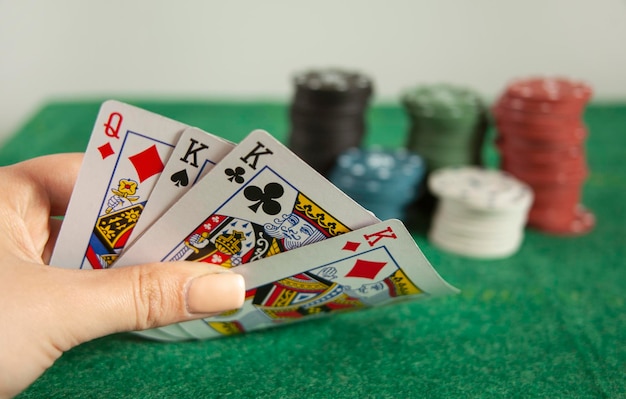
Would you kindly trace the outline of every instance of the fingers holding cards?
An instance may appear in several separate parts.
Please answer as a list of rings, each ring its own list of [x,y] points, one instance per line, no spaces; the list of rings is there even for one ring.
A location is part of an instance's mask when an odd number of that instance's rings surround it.
[[[147,262],[184,260],[221,265],[243,275],[247,285],[247,296],[243,307],[208,319],[193,321],[145,332],[144,336],[162,340],[220,337],[335,313],[371,307],[403,300],[451,294],[459,291],[446,283],[431,266],[401,222],[396,220],[382,222],[342,192],[268,133],[261,130],[254,131],[237,145],[201,130],[116,101],[107,101],[101,106],[52,259],[50,264],[70,268],[102,268],[130,266]]]

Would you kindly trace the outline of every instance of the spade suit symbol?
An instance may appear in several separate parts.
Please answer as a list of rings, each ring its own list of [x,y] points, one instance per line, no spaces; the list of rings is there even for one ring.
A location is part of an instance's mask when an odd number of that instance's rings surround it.
[[[189,184],[189,178],[186,169],[183,169],[171,175],[170,180],[175,183],[175,186],[180,187],[180,186],[185,187]]]

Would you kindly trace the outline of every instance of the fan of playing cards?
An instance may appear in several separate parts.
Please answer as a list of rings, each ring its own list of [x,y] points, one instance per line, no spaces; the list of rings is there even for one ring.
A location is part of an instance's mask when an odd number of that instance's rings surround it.
[[[68,268],[93,269],[128,266],[145,262],[186,260],[222,265],[244,276],[247,292],[244,307],[217,316],[141,332],[143,336],[161,340],[202,339],[231,335],[334,313],[371,307],[405,299],[420,298],[457,293],[456,289],[445,282],[431,266],[401,222],[397,220],[381,221],[344,194],[265,131],[255,130],[237,145],[203,131],[117,101],[107,101],[101,107],[50,264]]]

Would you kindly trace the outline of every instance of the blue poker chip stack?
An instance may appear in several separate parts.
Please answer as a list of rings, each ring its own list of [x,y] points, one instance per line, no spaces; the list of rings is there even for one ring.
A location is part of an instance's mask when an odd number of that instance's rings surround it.
[[[425,166],[421,157],[404,149],[396,149],[390,150],[374,147],[369,149],[351,148],[340,154],[329,175],[329,180],[342,191],[382,220],[394,218],[405,220],[407,206],[417,198],[420,185],[424,177],[425,171]]]

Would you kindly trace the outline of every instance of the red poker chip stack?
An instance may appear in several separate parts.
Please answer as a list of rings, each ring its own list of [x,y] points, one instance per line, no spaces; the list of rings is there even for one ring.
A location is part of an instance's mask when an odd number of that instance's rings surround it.
[[[496,144],[501,156],[501,168],[529,185],[534,190],[534,202],[528,216],[528,226],[553,234],[583,234],[591,230],[595,223],[595,216],[581,204],[582,187],[588,175],[584,146],[587,130],[582,118],[584,109],[592,94],[591,88],[584,83],[561,78],[530,78],[510,83],[492,108],[498,133]]]

